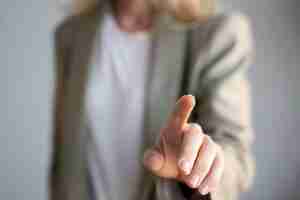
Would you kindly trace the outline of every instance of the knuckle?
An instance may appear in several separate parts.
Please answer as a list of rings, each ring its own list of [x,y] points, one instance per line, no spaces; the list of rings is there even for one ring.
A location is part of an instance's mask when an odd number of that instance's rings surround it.
[[[161,135],[166,134],[169,130],[170,129],[166,126],[165,126],[161,128],[159,132],[160,134]]]
[[[209,146],[209,139],[207,135],[204,135],[202,139],[203,141],[201,148],[202,153],[203,152],[206,152]]]
[[[192,147],[189,145],[184,147],[183,148],[183,149],[181,153],[180,154],[179,158],[181,159],[185,159],[189,161],[192,160],[192,156],[194,155],[192,155],[194,151]]]
[[[212,139],[209,135],[205,135],[205,136],[207,140],[208,145],[214,145],[214,141]]]
[[[205,143],[209,144],[211,141],[210,136],[209,136],[205,134],[203,137],[204,137]]]
[[[210,166],[208,162],[204,160],[199,162],[197,172],[201,174],[206,173],[209,171]]]
[[[191,143],[185,145],[183,148],[187,150],[185,151],[189,154],[193,153],[197,151],[197,148],[195,143],[191,142]]]
[[[202,142],[202,139],[204,135],[200,132],[197,130],[190,128],[188,128],[188,129],[184,131],[184,136],[185,134],[187,141],[188,139],[190,143],[197,143],[198,145],[199,141]]]
[[[202,127],[197,123],[190,123],[190,130],[194,131],[192,132],[203,133]]]
[[[207,145],[207,149],[208,149],[212,152],[214,153],[219,151],[219,146],[213,141],[211,137],[206,135]]]
[[[216,149],[217,147],[217,152],[220,157],[223,158],[224,154],[223,149],[220,145],[215,145],[217,146]]]
[[[223,167],[225,164],[225,159],[223,153],[219,153],[216,159],[217,159],[219,165],[223,168]]]
[[[216,176],[212,176],[208,181],[208,184],[210,188],[214,188],[217,187],[218,183],[218,178]]]
[[[203,168],[203,171],[207,172],[207,170],[208,172],[211,166],[211,163],[210,163],[206,161],[204,161],[201,168]]]

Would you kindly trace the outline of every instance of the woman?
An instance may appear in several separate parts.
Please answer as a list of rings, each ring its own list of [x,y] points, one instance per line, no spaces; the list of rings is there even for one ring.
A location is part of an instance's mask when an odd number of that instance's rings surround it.
[[[239,14],[213,14],[212,0],[171,0],[167,1],[141,0],[99,0],[96,4],[64,21],[57,29],[55,34],[58,75],[57,79],[54,130],[54,149],[50,180],[51,198],[57,200],[106,199],[110,200],[121,199],[127,200],[140,199],[174,200],[193,199],[233,200],[238,198],[239,192],[249,187],[253,174],[253,163],[250,150],[252,139],[249,115],[249,87],[244,73],[252,56],[251,32],[247,18]]]

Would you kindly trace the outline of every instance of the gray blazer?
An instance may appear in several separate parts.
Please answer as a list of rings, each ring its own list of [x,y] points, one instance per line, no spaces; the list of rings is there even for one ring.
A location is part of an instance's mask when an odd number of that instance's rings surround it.
[[[235,14],[214,16],[203,22],[187,24],[169,23],[158,23],[153,36],[153,49],[152,70],[149,74],[148,81],[144,138],[144,150],[154,143],[161,127],[170,112],[178,97],[184,94],[192,94],[196,96],[197,102],[190,121],[199,123],[207,134],[223,147],[225,154],[226,166],[221,185],[217,191],[206,196],[202,196],[198,193],[185,192],[187,188],[173,180],[169,180],[153,177],[145,170],[145,191],[141,199],[174,200],[194,199],[233,200],[237,199],[239,192],[248,188],[253,177],[254,167],[250,149],[253,138],[250,124],[249,99],[249,87],[245,74],[253,53],[250,25],[246,17],[240,14]],[[89,77],[89,62],[92,56],[93,41],[101,29],[102,16],[104,7],[100,2],[98,6],[91,10],[76,16],[68,17],[55,31],[55,51],[57,63],[57,72],[54,120],[53,156],[49,179],[50,199],[55,200],[90,200],[86,159],[91,137],[84,107],[86,83]]]

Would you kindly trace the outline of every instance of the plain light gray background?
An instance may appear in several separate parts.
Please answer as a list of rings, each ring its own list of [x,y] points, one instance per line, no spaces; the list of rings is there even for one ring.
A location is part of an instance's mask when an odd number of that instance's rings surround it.
[[[1,93],[0,108],[0,198],[11,200],[42,200],[46,199],[46,182],[49,151],[51,98],[53,85],[53,72],[51,31],[56,21],[60,18],[59,14],[47,0],[28,0],[24,1],[10,0],[3,0],[0,5],[0,89]],[[263,199],[268,200],[278,200],[285,199],[289,200],[300,199],[300,192],[298,188],[300,184],[300,149],[298,143],[300,137],[298,129],[300,128],[300,92],[298,86],[300,82],[300,69],[298,65],[300,61],[300,41],[298,37],[300,30],[299,22],[300,18],[299,10],[300,2],[296,0],[227,0],[223,2],[227,9],[238,10],[245,12],[251,17],[253,25],[257,52],[256,61],[249,72],[253,87],[253,118],[257,136],[254,150],[257,160],[257,175],[255,185],[252,191],[243,195],[243,200]]]

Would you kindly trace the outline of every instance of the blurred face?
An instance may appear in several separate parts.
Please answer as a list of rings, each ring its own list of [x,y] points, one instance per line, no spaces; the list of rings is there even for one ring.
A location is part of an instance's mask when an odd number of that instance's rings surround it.
[[[152,24],[152,20],[153,16],[163,13],[174,16],[178,21],[188,22],[200,19],[209,13],[208,10],[212,10],[213,7],[212,2],[215,0],[113,0],[117,13],[117,18],[121,27],[128,31],[132,31],[149,29]]]
[[[174,16],[179,20],[184,21],[192,21],[192,20],[200,18],[204,16],[211,15],[215,6],[214,3],[215,0],[121,0],[119,1],[123,1],[127,3],[131,1],[133,1],[136,6],[137,7],[138,7],[143,4],[145,6],[152,7],[155,11],[162,12],[166,12]]]

